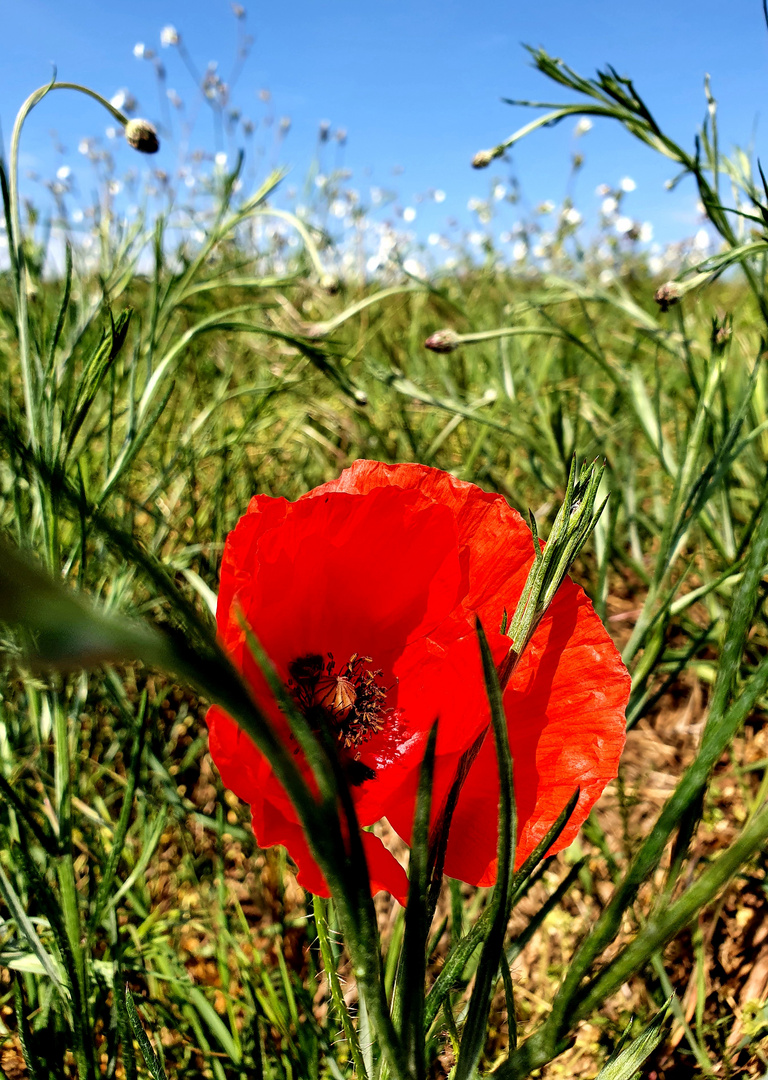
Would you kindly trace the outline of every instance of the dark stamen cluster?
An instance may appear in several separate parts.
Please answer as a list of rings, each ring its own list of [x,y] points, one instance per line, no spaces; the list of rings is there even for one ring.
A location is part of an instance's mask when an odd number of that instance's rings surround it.
[[[360,746],[384,727],[386,720],[385,704],[387,691],[380,683],[384,672],[368,668],[373,658],[353,654],[344,666],[337,671],[333,655],[329,653],[327,662],[319,654],[310,654],[298,658],[290,663],[288,686],[299,708],[312,723],[323,724],[334,734],[341,746],[348,750]]]

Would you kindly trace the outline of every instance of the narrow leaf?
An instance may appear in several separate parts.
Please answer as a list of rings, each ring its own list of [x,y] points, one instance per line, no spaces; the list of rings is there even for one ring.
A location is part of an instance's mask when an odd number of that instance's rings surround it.
[[[636,1039],[613,1054],[609,1060],[599,1073],[595,1080],[633,1080],[643,1064],[662,1040],[664,1025],[667,1019],[669,1000],[652,1021]]]
[[[516,814],[513,785],[513,768],[501,690],[494,662],[479,618],[477,624],[486,690],[490,706],[495,741],[500,783],[498,859],[498,876],[491,907],[493,912],[490,930],[484,944],[466,1021],[454,1080],[469,1080],[474,1074],[485,1043],[489,1005],[497,971],[501,960],[512,892],[516,841]]]
[[[135,1038],[139,1045],[146,1065],[152,1076],[153,1080],[168,1080],[147,1036],[142,1025],[140,1017],[128,985],[125,985],[125,1003],[129,1022]]]

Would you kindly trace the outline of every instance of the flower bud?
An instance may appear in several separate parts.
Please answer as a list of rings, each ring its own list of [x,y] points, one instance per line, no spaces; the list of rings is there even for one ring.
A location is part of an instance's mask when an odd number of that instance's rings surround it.
[[[681,295],[681,290],[678,284],[673,281],[668,281],[659,288],[654,295],[654,299],[659,306],[662,312],[667,312],[671,306],[673,306],[679,302]]]
[[[322,275],[320,282],[321,288],[330,295],[336,295],[340,289],[340,281],[336,276],[330,273],[326,273]]]
[[[472,167],[478,169],[484,168],[490,165],[498,154],[496,150],[481,150],[475,154],[472,160]]]
[[[150,122],[144,119],[130,119],[125,127],[125,137],[130,146],[143,153],[152,154],[159,150],[159,142],[156,129]]]
[[[161,38],[161,43],[164,48],[178,45],[180,40],[180,36],[174,25],[166,25],[161,31],[160,40]]]
[[[713,352],[717,355],[722,355],[729,343],[732,335],[732,320],[727,316],[723,319],[713,318],[712,327],[711,341]]]
[[[424,347],[438,353],[449,353],[455,351],[461,343],[459,335],[451,329],[444,329],[434,332],[424,343]]]

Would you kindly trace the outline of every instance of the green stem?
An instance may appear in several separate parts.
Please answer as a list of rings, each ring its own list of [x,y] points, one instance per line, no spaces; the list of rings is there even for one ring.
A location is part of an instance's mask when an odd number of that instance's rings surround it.
[[[57,816],[59,824],[59,840],[60,852],[56,867],[59,884],[64,927],[73,960],[80,998],[80,1007],[73,1019],[80,1035],[74,1048],[79,1073],[83,1080],[92,1080],[94,1073],[93,1059],[86,1049],[92,1041],[88,1015],[88,991],[85,956],[82,944],[84,934],[81,923],[72,847],[71,790],[72,776],[67,715],[57,696],[52,696],[51,706],[54,719],[54,773]]]
[[[344,1000],[328,933],[327,910],[327,901],[313,895],[313,906],[314,918],[322,958],[333,1006],[342,1023],[358,1079],[367,1080],[368,1074],[360,1049],[357,1034],[348,1009]]]
[[[768,804],[766,804],[733,844],[713,862],[695,883],[671,906],[663,908],[649,920],[644,929],[589,985],[579,1000],[571,1020],[575,1023],[587,1016],[626,981],[628,977],[646,964],[652,956],[695,918],[696,914],[714,899],[716,895],[765,842],[768,837]]]
[[[24,123],[31,110],[53,89],[69,89],[78,91],[91,97],[104,106],[124,128],[129,119],[98,93],[80,84],[65,82],[57,83],[54,76],[52,81],[33,92],[21,106],[15,120],[11,138],[9,191],[12,231],[11,241],[15,246],[17,273],[17,309],[20,359],[23,388],[30,444],[35,451],[38,446],[37,399],[41,388],[31,363],[27,293],[26,272],[21,225],[18,176],[19,142]]]

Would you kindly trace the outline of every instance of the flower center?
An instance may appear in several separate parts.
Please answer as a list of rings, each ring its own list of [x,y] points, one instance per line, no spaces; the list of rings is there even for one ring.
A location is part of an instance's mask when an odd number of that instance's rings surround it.
[[[375,776],[375,771],[356,758],[355,751],[385,726],[387,715],[385,704],[387,692],[381,683],[383,671],[370,669],[372,658],[354,653],[343,666],[338,666],[330,652],[326,661],[318,654],[309,654],[292,661],[288,666],[289,676],[288,687],[296,703],[316,731],[322,725],[333,734],[339,745],[349,780],[353,784],[359,784]]]

